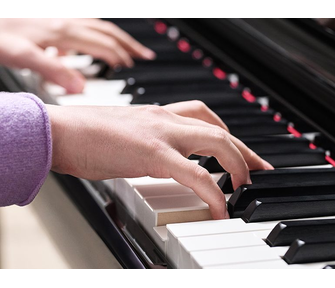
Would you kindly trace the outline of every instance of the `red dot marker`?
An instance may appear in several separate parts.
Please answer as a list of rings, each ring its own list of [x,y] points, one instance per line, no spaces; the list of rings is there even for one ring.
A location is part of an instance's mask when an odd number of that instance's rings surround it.
[[[302,136],[302,134],[298,131],[291,125],[290,124],[287,128],[288,132],[292,134],[296,137],[298,137],[298,138]]]
[[[325,156],[326,161],[330,163],[331,165],[335,167],[335,160],[331,158],[331,157],[327,155],[328,156]]]
[[[155,31],[159,34],[165,34],[167,30],[167,25],[164,23],[160,21],[157,21],[154,26]]]
[[[180,39],[178,42],[177,46],[179,50],[185,53],[190,51],[191,47],[187,40],[183,39]]]
[[[243,98],[249,102],[254,102],[256,101],[256,97],[254,95],[253,96],[249,90],[243,90],[242,95]]]
[[[213,71],[214,76],[219,79],[222,80],[226,79],[226,75],[227,76],[225,72],[219,68],[214,68]]]

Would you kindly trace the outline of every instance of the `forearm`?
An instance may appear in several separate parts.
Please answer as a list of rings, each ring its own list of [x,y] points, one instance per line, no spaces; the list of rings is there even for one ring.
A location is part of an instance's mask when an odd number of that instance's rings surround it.
[[[50,127],[48,115],[45,107],[41,100],[32,94],[24,93],[0,93],[0,174],[1,178],[0,183],[0,206],[5,206],[15,204],[22,206],[31,202],[34,198],[43,184],[51,166],[52,147]]]

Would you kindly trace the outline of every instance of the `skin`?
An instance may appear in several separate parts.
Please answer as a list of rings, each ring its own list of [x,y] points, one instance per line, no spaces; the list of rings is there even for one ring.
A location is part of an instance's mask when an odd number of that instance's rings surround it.
[[[241,142],[229,133],[228,128],[215,113],[200,101],[189,101],[162,106],[120,107],[65,107],[46,105],[51,123],[53,146],[52,170],[82,178],[94,180],[148,176],[159,178],[172,178],[181,184],[191,188],[209,206],[213,219],[229,218],[224,195],[206,169],[187,159],[192,154],[215,156],[223,167],[231,173],[234,189],[243,184],[251,184],[249,170],[274,169],[271,165],[263,160]],[[11,67],[28,68],[40,74],[45,79],[66,88],[68,93],[81,93],[85,84],[85,79],[78,71],[67,68],[56,58],[47,57],[43,50],[47,47],[52,46],[57,47],[60,54],[73,50],[104,60],[111,66],[120,65],[131,67],[134,63],[132,58],[155,59],[155,54],[112,23],[94,19],[0,19],[0,64]]]
[[[56,47],[61,54],[74,50],[78,52],[91,55],[95,58],[103,60],[111,66],[120,65],[131,67],[134,65],[133,58],[140,58],[150,60],[155,59],[155,53],[141,44],[114,24],[109,22],[96,19],[0,19],[0,63],[6,66],[18,68],[28,68],[40,74],[45,79],[55,83],[65,88],[68,93],[82,93],[85,83],[85,79],[79,72],[68,68],[63,65],[58,58],[51,58],[46,56],[44,49],[50,46]]]
[[[215,156],[223,167],[232,174],[232,178],[234,189],[243,184],[251,184],[249,170],[274,169],[271,165],[263,160],[226,130],[226,125],[204,104],[199,101],[189,101],[159,107],[152,105],[137,107],[64,107],[49,105],[47,107],[51,122],[53,143],[53,155],[52,170],[62,173],[93,180],[100,180],[114,178],[126,178],[148,176],[159,178],[172,178],[181,184],[191,188],[209,206],[213,219],[222,219],[229,218],[226,208],[226,201],[224,195],[206,169],[187,159],[189,155],[194,154]]]

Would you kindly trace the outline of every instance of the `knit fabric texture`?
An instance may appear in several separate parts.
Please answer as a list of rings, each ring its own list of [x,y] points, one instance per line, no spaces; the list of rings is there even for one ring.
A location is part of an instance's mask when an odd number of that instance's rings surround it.
[[[52,155],[52,148],[51,131],[49,119],[44,103],[37,96],[27,93],[12,93],[0,92],[0,206],[6,206],[14,204],[21,206],[29,204],[35,197],[45,180],[51,167]]]

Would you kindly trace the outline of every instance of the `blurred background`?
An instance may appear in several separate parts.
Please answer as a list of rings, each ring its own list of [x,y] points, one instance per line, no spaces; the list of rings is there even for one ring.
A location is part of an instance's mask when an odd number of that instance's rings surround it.
[[[3,269],[61,269],[72,268],[76,269],[91,268],[122,268],[100,238],[94,231],[69,199],[56,181],[49,175],[47,180],[43,186],[35,199],[30,205],[23,207],[13,206],[0,208],[0,267]]]

